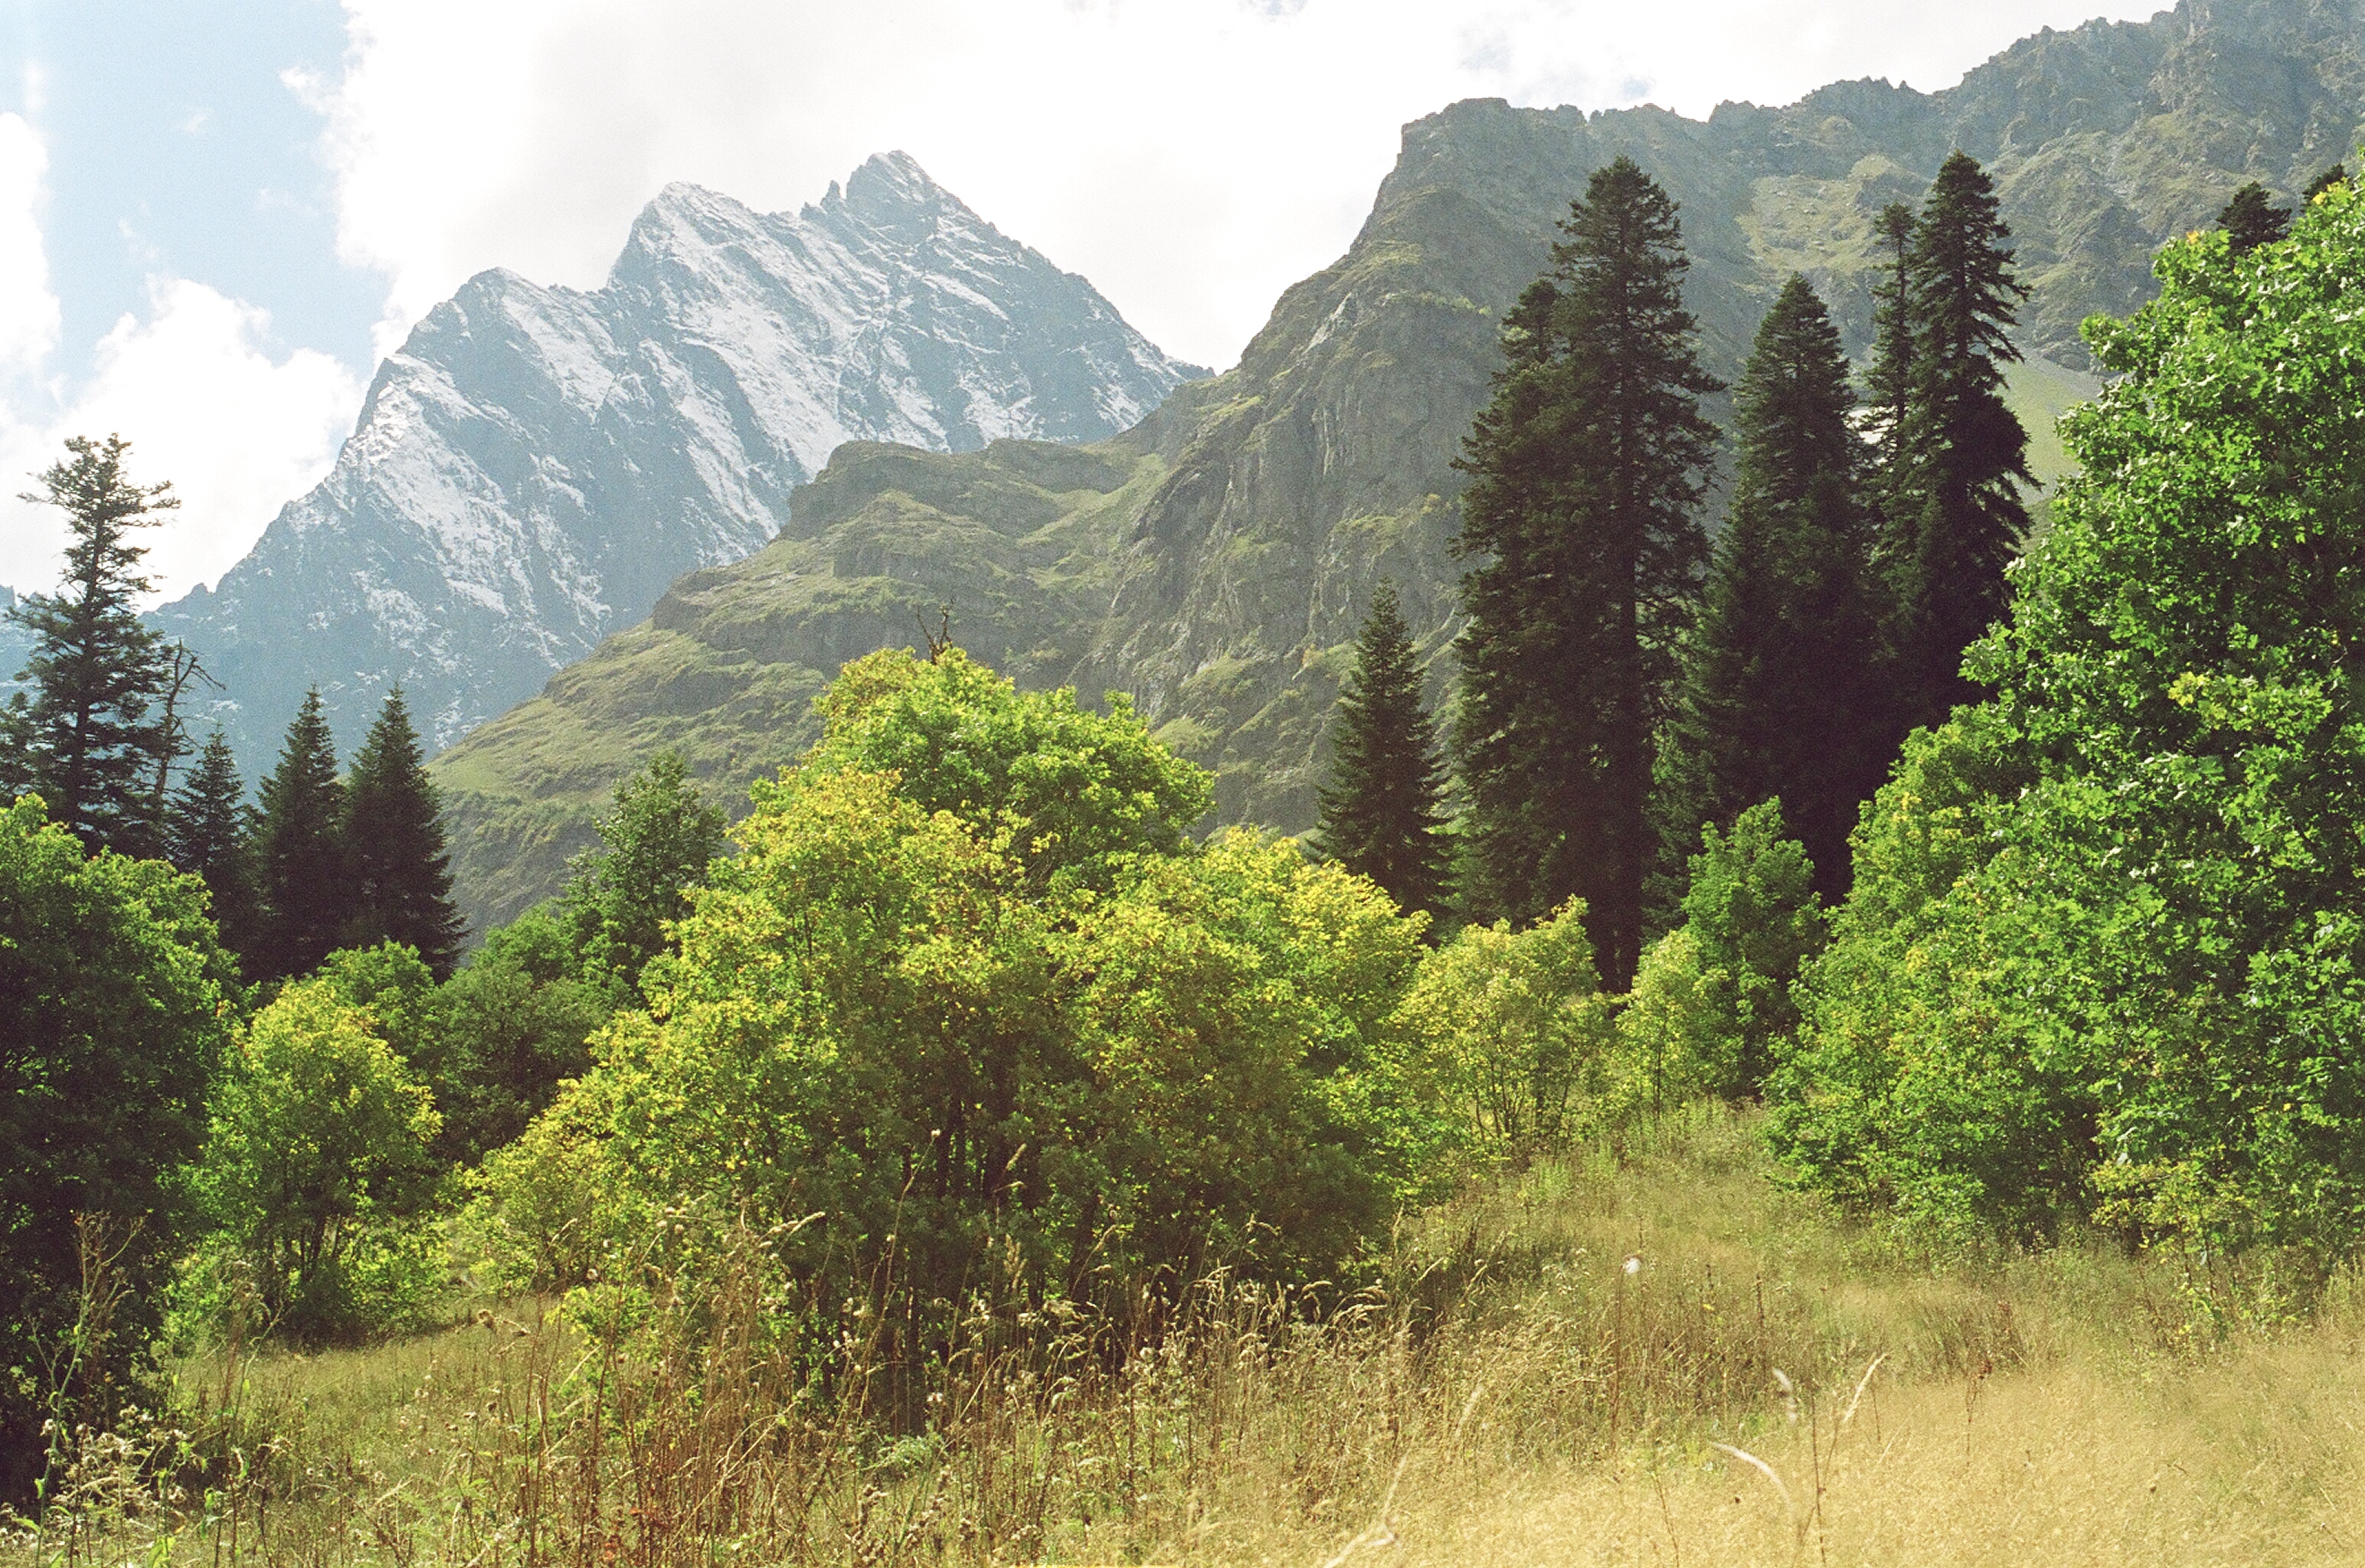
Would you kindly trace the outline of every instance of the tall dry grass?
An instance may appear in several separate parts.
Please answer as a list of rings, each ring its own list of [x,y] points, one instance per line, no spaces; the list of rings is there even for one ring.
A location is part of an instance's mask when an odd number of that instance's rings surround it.
[[[220,1355],[183,1369],[178,1462],[146,1469],[152,1502],[17,1541],[16,1554],[92,1562],[445,1564],[1170,1562],[1250,1563],[2237,1563],[2365,1561],[2352,1518],[2365,1469],[2359,1313],[2342,1279],[2300,1310],[2271,1259],[2195,1266],[2077,1246],[2038,1255],[1929,1260],[1841,1225],[1771,1183],[1750,1117],[1704,1107],[1601,1148],[1504,1178],[1406,1225],[1372,1289],[1289,1296],[1222,1276],[1200,1282],[1153,1341],[1061,1308],[978,1305],[952,1353],[925,1367],[896,1363],[859,1305],[822,1340],[785,1336],[754,1265],[656,1290],[629,1320],[513,1305],[433,1337],[321,1357]]]

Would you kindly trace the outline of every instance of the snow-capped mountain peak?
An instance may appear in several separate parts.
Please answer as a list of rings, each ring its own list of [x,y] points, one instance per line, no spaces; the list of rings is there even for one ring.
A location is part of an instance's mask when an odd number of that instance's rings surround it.
[[[1173,362],[1137,332],[1088,284],[992,228],[901,151],[877,155],[801,212],[765,214],[693,184],[668,185],[643,207],[601,288],[544,287],[501,268],[480,274],[425,317],[375,376],[355,431],[326,480],[286,508],[216,591],[200,590],[154,613],[157,624],[190,644],[228,689],[219,712],[248,770],[264,768],[307,685],[319,684],[342,741],[352,744],[387,688],[398,680],[436,747],[532,692],[606,633],[643,616],[680,573],[736,559],[765,543],[786,521],[788,495],[846,440],[896,441],[942,451],[972,450],[1003,436],[1087,442],[1130,427],[1197,368]]]

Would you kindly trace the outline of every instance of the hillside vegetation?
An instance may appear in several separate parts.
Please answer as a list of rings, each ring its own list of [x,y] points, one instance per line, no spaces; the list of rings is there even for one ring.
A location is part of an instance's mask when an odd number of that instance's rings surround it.
[[[1649,107],[1594,114],[1467,101],[1413,123],[1362,231],[1340,260],[1286,291],[1235,369],[1182,391],[1124,450],[1156,449],[1166,470],[1095,521],[1096,592],[1073,602],[998,593],[940,532],[914,530],[911,551],[889,568],[881,556],[852,605],[790,610],[795,639],[726,657],[790,667],[735,686],[819,686],[844,658],[891,642],[918,647],[916,622],[950,599],[964,643],[1060,655],[1012,671],[1029,683],[1127,691],[1174,745],[1216,773],[1218,820],[1306,828],[1344,652],[1381,577],[1394,579],[1425,658],[1441,652],[1456,628],[1456,454],[1496,368],[1502,312],[1543,266],[1552,227],[1596,165],[1630,154],[1677,200],[1693,263],[1687,293],[1709,369],[1732,380],[1761,315],[1791,270],[1803,270],[1860,354],[1870,332],[1879,208],[1918,197],[1957,145],[1990,167],[2030,283],[2016,391],[2042,478],[2059,473],[2048,416],[2093,388],[2077,324],[2095,311],[2122,315],[2152,295],[2151,255],[2167,240],[2204,226],[2236,187],[2255,178],[2286,199],[2356,145],[2365,54],[2353,15],[2301,0],[2187,3],[2156,19],[2033,36],[1935,95],[1878,82],[1836,83],[1781,109],[1728,104],[1702,123]],[[614,747],[582,741],[664,728],[698,750],[720,797],[791,757],[813,732],[796,711],[774,741],[727,705],[709,739],[645,700],[679,664],[660,657],[627,679],[572,685],[564,674],[544,696],[498,722],[499,745],[466,741],[448,754],[461,900],[481,931],[552,890],[566,851],[589,842],[589,813],[616,777]],[[864,476],[881,449],[857,445],[834,463],[854,490],[887,490],[894,481]],[[799,515],[821,500],[801,493],[790,501],[791,539],[827,526]],[[989,508],[962,515],[989,535],[1024,531]],[[644,628],[594,656],[616,676]],[[772,576],[749,561],[750,597]]]
[[[628,1358],[615,1329],[533,1302],[495,1303],[450,1329],[364,1350],[209,1354],[176,1367],[184,1414],[217,1482],[184,1513],[157,1510],[152,1483],[99,1453],[83,1473],[76,1557],[168,1563],[609,1562],[1362,1563],[2118,1564],[2354,1562],[2365,1311],[2346,1275],[2304,1327],[2259,1311],[2247,1268],[2078,1243],[2040,1256],[1928,1261],[1855,1230],[1774,1184],[1754,1116],[1708,1109],[1676,1114],[1468,1193],[1407,1226],[1390,1252],[1384,1287],[1348,1300],[1292,1302],[1221,1275],[1205,1281],[1164,1348],[1115,1365],[1094,1350],[1108,1325],[1070,1318],[1044,1352],[979,1336],[937,1375],[941,1436],[889,1442],[825,1418],[777,1418],[776,1391],[815,1372],[774,1363],[747,1341],[732,1297],[677,1296]],[[877,1346],[856,1335],[821,1364],[856,1377]]]

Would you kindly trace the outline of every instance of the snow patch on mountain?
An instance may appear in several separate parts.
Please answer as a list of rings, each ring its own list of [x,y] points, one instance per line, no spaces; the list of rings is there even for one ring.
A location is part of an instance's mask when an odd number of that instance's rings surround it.
[[[958,453],[1006,437],[1082,442],[1128,429],[1200,369],[1171,360],[1127,325],[1088,283],[1000,233],[898,151],[875,157],[801,212],[765,214],[697,185],[669,185],[645,206],[600,288],[544,287],[503,269],[480,274],[423,319],[377,373],[354,431],[328,477],[281,511],[250,554],[220,580],[154,612],[153,623],[196,650],[226,690],[213,711],[251,774],[264,770],[306,687],[319,685],[342,744],[353,745],[387,686],[400,681],[432,746],[439,747],[528,695],[610,632],[644,616],[677,576],[745,557],[780,530],[790,493],[847,440],[888,441]]]

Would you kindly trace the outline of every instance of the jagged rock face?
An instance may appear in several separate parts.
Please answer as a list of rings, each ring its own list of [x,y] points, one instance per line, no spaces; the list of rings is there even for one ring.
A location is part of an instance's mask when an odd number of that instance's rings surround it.
[[[261,771],[308,685],[319,683],[342,742],[352,745],[387,688],[400,681],[432,747],[443,745],[523,698],[611,632],[642,618],[681,573],[745,558],[779,532],[790,493],[846,441],[884,441],[960,453],[1004,437],[1090,442],[1129,428],[1193,375],[1126,326],[1088,284],[993,230],[900,153],[876,158],[801,213],[764,215],[696,186],[671,185],[644,209],[605,286],[591,292],[542,287],[502,270],[478,275],[424,319],[375,377],[354,433],[321,486],[287,507],[216,591],[199,590],[153,614],[160,629],[188,643],[228,690],[217,711],[247,768]]]
[[[1468,101],[1412,125],[1364,229],[1341,262],[1289,290],[1238,368],[1201,394],[1211,410],[1137,522],[1109,613],[1074,678],[1082,689],[1123,688],[1216,774],[1219,813],[1295,830],[1311,825],[1327,727],[1347,644],[1380,577],[1392,576],[1432,658],[1451,643],[1460,566],[1450,554],[1461,477],[1451,467],[1496,365],[1499,315],[1544,264],[1552,225],[1592,171],[1622,152],[1650,170],[1679,202],[1691,265],[1687,289],[1709,368],[1736,376],[1765,307],[1793,270],[1809,275],[1860,352],[1871,330],[1875,215],[1889,200],[1918,202],[1937,165],[1958,145],[1990,166],[2032,296],[2021,317],[2029,364],[2013,375],[2022,417],[2050,447],[2050,417],[2090,379],[2077,325],[2093,312],[2125,314],[2153,294],[2149,258],[2162,241],[2209,223],[2235,186],[2256,177],[2289,197],[2354,148],[2365,103],[2365,32],[2357,5],[2293,0],[2192,0],[2143,25],[2094,24],[2023,40],[1946,92],[1926,95],[1877,81],[1834,84],[1784,109],[1726,105],[1703,123],[1653,108],[1591,115]],[[1436,660],[1433,696],[1444,700],[1450,660]]]
[[[1460,564],[1450,552],[1462,479],[1451,466],[1497,365],[1500,314],[1545,264],[1553,223],[1596,167],[1626,152],[1679,201],[1692,267],[1687,288],[1710,369],[1736,375],[1764,308],[1793,270],[1812,279],[1859,352],[1870,332],[1874,216],[1889,200],[1918,201],[1939,163],[1959,144],[1990,167],[2034,296],[2022,313],[2029,362],[2012,384],[2041,470],[2058,460],[2050,419],[2093,386],[2075,327],[2093,311],[2123,313],[2151,296],[2150,257],[2159,241],[2208,223],[2235,186],[2255,177],[2289,196],[2353,148],[2365,78],[2358,6],[2305,0],[2189,0],[2172,15],[2029,38],[1938,95],[1872,82],[1836,83],[1784,109],[1728,104],[1702,123],[1653,108],[1596,114],[1466,101],[1413,124],[1362,230],[1339,262],[1289,289],[1235,370],[1182,390],[1120,448],[1157,465],[1066,496],[1055,562],[1004,554],[995,570],[1026,576],[1042,592],[981,595],[956,616],[955,635],[973,647],[1010,649],[1022,680],[1132,692],[1168,742],[1216,772],[1219,817],[1299,830],[1312,824],[1326,730],[1352,635],[1380,577],[1393,577],[1431,665],[1433,699],[1448,696]],[[924,484],[886,447],[847,447],[790,511],[841,518],[835,496],[865,495],[869,527],[902,552],[834,557],[829,596],[780,573],[778,551],[695,579],[697,601],[735,608],[630,633],[450,756],[463,891],[481,925],[551,887],[560,846],[587,837],[588,814],[627,758],[590,737],[631,734],[665,670],[697,666],[714,699],[709,712],[663,731],[735,807],[749,778],[791,758],[805,731],[764,723],[736,693],[817,687],[848,654],[918,638],[913,618],[1031,512],[992,482],[992,454],[941,460]],[[759,644],[722,629],[766,617],[776,633]]]

